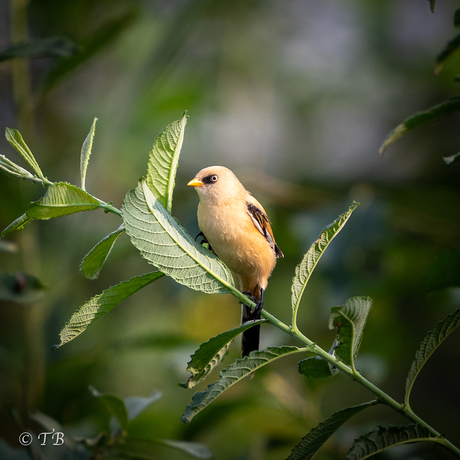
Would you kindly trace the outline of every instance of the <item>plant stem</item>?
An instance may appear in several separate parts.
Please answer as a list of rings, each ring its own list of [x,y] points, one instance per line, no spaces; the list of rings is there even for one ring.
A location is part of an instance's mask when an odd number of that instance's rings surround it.
[[[111,203],[106,203],[103,201],[95,197],[100,203],[100,205],[104,210],[106,212],[111,212],[121,217],[122,217],[122,212]]]
[[[395,410],[411,421],[427,429],[433,437],[429,440],[441,444],[460,459],[460,450],[426,422],[416,415],[410,407],[398,402],[363,376],[353,368],[345,364],[310,340],[296,328],[288,326],[266,311],[262,309],[262,317],[268,320],[271,324],[287,333],[304,344],[310,347],[310,351],[328,362],[333,366],[366,388],[378,397],[381,402],[387,405]]]

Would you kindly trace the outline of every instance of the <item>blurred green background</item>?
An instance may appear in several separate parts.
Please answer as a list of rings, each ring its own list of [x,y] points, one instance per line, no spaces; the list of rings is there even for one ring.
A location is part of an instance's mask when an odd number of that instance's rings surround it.
[[[447,166],[441,158],[456,153],[460,144],[459,115],[450,116],[399,139],[379,160],[377,152],[387,133],[405,118],[458,94],[455,61],[436,78],[433,73],[434,58],[456,34],[452,20],[458,1],[439,0],[432,15],[427,1],[312,0],[262,1],[176,0],[172,1],[112,0],[65,2],[54,0],[12,0],[0,2],[0,51],[28,39],[66,37],[59,55],[0,61],[0,127],[19,128],[48,179],[79,184],[79,152],[95,116],[99,118],[86,183],[88,192],[120,208],[125,193],[145,174],[149,151],[158,132],[188,109],[189,118],[178,172],[173,213],[193,236],[197,233],[197,194],[185,185],[199,169],[218,163],[230,167],[267,210],[284,259],[279,260],[266,294],[265,308],[285,322],[290,322],[290,285],[297,263],[322,230],[355,200],[362,203],[322,259],[307,289],[299,316],[301,331],[328,350],[335,334],[327,329],[330,308],[360,294],[374,299],[357,365],[368,378],[398,400],[402,400],[406,375],[418,347],[428,330],[459,306],[459,287],[429,291],[424,280],[429,266],[460,244],[460,162]],[[137,293],[68,345],[51,353],[65,322],[81,304],[108,287],[152,269],[122,234],[97,281],[86,280],[78,270],[82,258],[100,239],[120,225],[120,218],[95,210],[45,222],[37,221],[6,239],[15,246],[1,247],[2,301],[0,309],[0,437],[15,450],[28,413],[39,411],[57,420],[71,436],[91,437],[108,428],[108,411],[89,393],[88,386],[119,397],[144,396],[160,390],[164,397],[144,412],[132,430],[140,437],[195,441],[207,445],[219,460],[283,459],[308,431],[336,410],[373,399],[367,391],[340,375],[325,381],[310,380],[297,373],[297,358],[284,359],[257,372],[253,380],[241,381],[186,426],[179,420],[193,393],[175,385],[187,380],[186,362],[201,342],[240,323],[240,307],[232,296],[209,296],[185,289],[165,277]],[[412,407],[421,417],[459,446],[459,333],[448,339],[425,366],[413,390]],[[381,424],[406,424],[405,420],[384,407],[368,409],[347,423],[317,455],[318,460],[343,459],[354,438]],[[0,229],[24,213],[28,203],[44,195],[42,186],[0,175]],[[430,445],[408,445],[375,458],[442,459],[452,455]],[[271,326],[262,327],[262,346],[296,344]],[[159,459],[186,459],[187,455],[170,449],[153,447],[150,455]],[[0,140],[0,153],[25,166],[6,140]],[[224,365],[239,357],[239,343],[234,343]],[[44,285],[41,289],[21,273],[33,275]]]

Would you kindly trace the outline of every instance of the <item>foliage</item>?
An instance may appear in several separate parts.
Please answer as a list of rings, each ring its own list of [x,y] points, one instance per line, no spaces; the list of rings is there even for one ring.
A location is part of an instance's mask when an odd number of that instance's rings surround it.
[[[170,213],[178,160],[183,141],[187,114],[181,120],[169,124],[156,140],[149,158],[147,177],[140,180],[136,188],[127,193],[121,211],[97,198],[83,189],[95,130],[95,121],[81,151],[81,187],[61,182],[50,182],[42,173],[31,152],[17,131],[7,129],[7,138],[32,167],[38,176],[23,172],[20,176],[47,186],[46,196],[29,205],[25,214],[6,229],[3,234],[23,227],[24,220],[47,219],[102,208],[123,218],[122,225],[96,245],[83,260],[82,271],[90,278],[96,277],[120,234],[125,230],[134,246],[158,270],[120,283],[109,288],[80,307],[61,331],[60,347],[80,335],[92,324],[133,293],[165,275],[189,288],[206,293],[233,294],[239,301],[255,307],[252,302],[235,288],[229,270],[214,254],[196,242]],[[181,386],[190,388],[207,378],[224,358],[233,339],[248,328],[263,322],[278,328],[301,343],[302,347],[291,346],[269,347],[236,361],[220,372],[220,378],[202,391],[195,393],[181,420],[188,423],[225,391],[248,376],[279,359],[299,353],[306,353],[315,355],[300,361],[299,372],[305,376],[322,377],[343,373],[374,393],[378,398],[368,403],[348,407],[337,412],[308,433],[294,449],[289,458],[312,458],[330,436],[355,414],[378,403],[385,404],[403,415],[413,423],[408,427],[379,427],[356,441],[349,454],[350,458],[363,458],[398,444],[422,439],[443,445],[456,455],[460,455],[460,450],[413,412],[409,404],[409,395],[422,367],[435,350],[460,323],[458,311],[441,322],[424,340],[409,373],[404,404],[400,404],[364,377],[355,366],[372,301],[369,297],[354,297],[347,300],[343,306],[332,307],[329,326],[336,331],[336,337],[329,353],[299,331],[296,320],[302,297],[313,272],[330,243],[343,228],[358,205],[354,202],[349,210],[322,231],[296,269],[292,284],[292,325],[285,324],[265,310],[261,311],[264,320],[251,322],[221,334],[202,344],[192,357],[187,368],[191,373],[189,381]],[[103,402],[116,421],[109,441],[104,437],[92,443],[99,449],[111,449],[129,441],[129,425],[131,420],[157,396],[138,401],[135,412],[125,402],[113,396],[100,394],[93,389],[93,394]],[[2,169],[15,177],[20,167],[4,159]],[[201,455],[195,448],[167,441],[168,445],[183,449],[195,456]]]
[[[4,424],[2,434],[13,447],[19,427],[48,430],[66,428],[66,457],[157,458],[157,447],[176,446],[196,456],[211,454],[205,447],[168,439],[195,439],[215,445],[220,458],[286,458],[293,445],[292,458],[310,458],[319,453],[344,458],[343,445],[375,424],[375,405],[387,405],[409,420],[409,425],[392,426],[390,418],[356,440],[348,458],[365,458],[401,444],[423,441],[428,459],[435,443],[450,449],[434,449],[436,459],[458,450],[414,413],[418,397],[422,396],[424,417],[455,437],[456,411],[441,411],[439,401],[455,409],[455,379],[440,376],[457,372],[453,332],[458,328],[458,310],[451,314],[459,281],[457,181],[454,175],[460,158],[454,136],[446,136],[437,122],[427,142],[404,149],[405,160],[414,161],[409,173],[406,165],[366,169],[361,159],[381,141],[382,121],[390,114],[392,130],[382,145],[382,151],[405,135],[458,111],[458,98],[445,81],[458,56],[459,40],[455,35],[443,48],[426,46],[436,30],[403,24],[409,17],[424,19],[400,4],[357,2],[351,10],[336,2],[335,27],[311,27],[296,3],[282,9],[260,2],[217,3],[204,0],[165,7],[117,0],[109,5],[85,1],[75,4],[54,2],[51,9],[33,1],[28,14],[31,24],[30,39],[25,35],[0,54],[3,79],[13,67],[18,130],[6,130],[12,146],[25,160],[28,170],[0,154],[0,167],[11,176],[23,179],[20,190],[10,177],[2,181],[3,236],[17,238],[19,250],[11,241],[0,240],[0,251],[24,251],[18,272],[0,275],[0,299],[8,302],[3,310],[0,350],[1,398],[15,423]],[[187,106],[207,129],[199,147],[185,157],[189,165],[241,151],[246,152],[246,140],[267,142],[270,161],[261,168],[268,173],[282,163],[281,173],[297,183],[252,174],[251,187],[267,192],[277,237],[286,255],[272,278],[264,319],[259,321],[275,343],[247,362],[224,363],[237,354],[231,342],[254,323],[217,329],[231,309],[231,296],[205,297],[180,287],[158,270],[135,277],[126,250],[138,256],[125,230],[123,210],[97,199],[91,188],[121,203],[132,173],[129,211],[134,197],[145,213],[135,212],[130,230],[147,259],[160,263],[162,255],[139,228],[139,217],[163,227],[163,242],[184,243],[183,257],[199,254],[195,269],[208,268],[206,278],[217,291],[246,299],[214,278],[213,257],[192,241],[185,230],[194,212],[178,185],[175,209],[182,222],[170,218],[178,162],[187,118],[183,117],[159,134],[151,151],[146,175],[136,189],[138,147],[150,133],[153,116],[158,126]],[[88,125],[87,113],[99,113],[111,132],[109,138],[101,124],[97,138],[106,140],[104,153],[95,158],[100,173],[85,180],[96,128],[95,118],[80,152],[80,180],[68,179],[66,160],[79,140],[79,110]],[[187,421],[203,410],[191,424],[179,423],[187,392],[177,390],[177,358],[197,338],[200,344],[187,366],[191,378],[180,386],[199,389],[183,415]],[[175,397],[122,398],[87,390],[89,382],[116,394],[136,394],[157,379]],[[14,449],[0,439],[0,458],[56,458],[45,448]],[[324,224],[340,213],[348,195],[364,203],[355,214],[353,204],[312,245],[293,273],[299,258]],[[64,224],[30,225],[25,232],[10,233],[36,220],[66,216],[77,224],[62,231]],[[399,405],[376,386],[403,390],[404,368],[409,367],[404,401]],[[306,42],[317,44],[306,48],[308,65],[300,69],[298,55],[289,63],[293,44]],[[87,328],[136,291],[137,306],[116,310],[84,335]],[[331,174],[341,147],[355,175]],[[421,343],[411,367],[413,340],[445,316]],[[67,316],[71,318],[61,331],[60,351],[45,355]],[[329,325],[336,333],[328,332],[326,319],[318,320],[324,306],[342,304],[331,311]],[[100,209],[114,215],[101,220],[75,213]],[[435,80],[419,52],[437,54],[434,62]],[[16,67],[30,62],[32,86],[27,94],[27,78]],[[72,270],[91,245],[79,268],[93,283],[74,277]],[[168,256],[164,268],[186,285],[191,281],[180,277]],[[428,0],[430,11],[442,13],[449,3]],[[266,115],[273,119],[275,140],[265,135]],[[141,27],[130,29],[120,47],[112,45],[141,16]],[[351,27],[359,45],[359,54],[343,33]],[[317,16],[324,8],[309,9],[314,24],[331,24]],[[44,198],[36,199],[41,187],[23,187],[29,181],[48,187]],[[254,89],[241,107],[235,97],[242,90]],[[96,239],[89,244],[82,222],[89,222]],[[208,388],[199,385],[220,369],[225,369]],[[412,116],[402,115],[415,94],[417,105]],[[374,392],[376,400],[355,405],[364,398],[360,390]],[[324,165],[321,180],[315,184],[315,161]],[[442,153],[445,161],[435,169],[429,159]],[[228,112],[229,106],[239,114],[249,108],[251,121]],[[326,248],[346,223],[346,229],[323,258]],[[239,127],[225,125],[221,135],[222,116],[235,120]],[[348,296],[364,291],[377,301],[370,313],[371,298]],[[248,155],[244,163],[260,166],[260,157]],[[47,151],[39,166],[24,139],[38,155]],[[324,30],[328,40],[311,40],[317,31]],[[246,364],[257,372],[252,382],[247,377]],[[27,105],[31,105],[37,119],[27,119]],[[329,352],[315,345],[334,341]],[[401,32],[401,23],[410,34],[412,46]],[[2,91],[14,100],[9,81]],[[346,53],[334,43],[335,36],[346,45]],[[454,14],[454,27],[460,25],[460,8]],[[299,373],[307,378],[294,379],[297,355]],[[62,168],[63,174],[51,173],[51,165]],[[292,311],[292,323],[279,321]],[[14,117],[6,100],[4,115]],[[6,227],[20,208],[25,212]],[[81,304],[72,316],[66,308]],[[322,383],[310,379],[337,376]],[[63,179],[52,183],[44,173]],[[416,7],[429,13],[426,1]],[[292,289],[291,307],[284,295]],[[20,21],[12,20],[12,36]],[[385,175],[375,182],[376,169]],[[166,280],[142,290],[161,277]],[[332,414],[319,424],[324,411]],[[421,128],[413,138],[427,134]],[[401,172],[404,182],[393,181]],[[355,156],[347,152],[347,139]],[[35,269],[43,257],[42,271]]]
[[[460,96],[454,96],[426,110],[417,113],[407,118],[390,132],[381,146],[379,152],[381,157],[388,146],[409,132],[417,128],[422,127],[442,117],[460,111]],[[443,70],[446,63],[459,55],[460,49],[460,35],[458,35],[448,43],[443,51],[439,53],[436,59],[434,71],[436,76],[439,76]],[[459,27],[460,8],[454,13],[454,27]],[[430,0],[430,9],[434,14],[434,8],[435,0]],[[452,162],[456,155],[451,155],[452,160],[444,159],[448,163]],[[456,76],[455,81],[460,81]]]

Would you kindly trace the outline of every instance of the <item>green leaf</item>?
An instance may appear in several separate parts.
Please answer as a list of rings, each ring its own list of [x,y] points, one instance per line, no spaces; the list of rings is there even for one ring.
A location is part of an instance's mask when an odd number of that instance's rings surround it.
[[[117,306],[121,302],[142,288],[165,275],[160,272],[152,272],[120,283],[105,290],[101,294],[94,297],[88,301],[76,311],[74,312],[69,321],[60,332],[60,343],[53,348],[58,348],[72,340],[86,330],[86,328]]]
[[[119,228],[105,237],[94,246],[88,254],[84,257],[80,266],[80,269],[85,276],[90,279],[96,279],[98,276],[101,269],[108,257],[117,239],[124,230],[124,225],[122,224]]]
[[[172,206],[173,192],[175,185],[175,178],[184,137],[185,128],[188,117],[185,112],[181,120],[176,121],[168,125],[156,139],[149,156],[148,169],[148,173],[146,177],[146,182],[148,187],[153,193],[157,200],[171,213]]]
[[[124,403],[127,411],[129,421],[133,420],[150,405],[162,398],[162,392],[157,391],[152,393],[149,397],[128,397],[124,399]]]
[[[73,213],[98,209],[101,205],[101,202],[88,193],[77,187],[67,183],[60,182],[55,183],[48,187],[46,194],[40,200],[30,203],[27,210],[27,216],[43,220],[59,217]]]
[[[95,388],[91,386],[90,390],[93,396],[98,398],[102,401],[113,417],[115,417],[123,431],[126,431],[129,423],[128,414],[126,407],[124,403],[121,399],[117,397],[112,395],[102,394],[98,392]]]
[[[9,175],[23,179],[33,180],[37,180],[30,172],[18,165],[13,162],[3,155],[0,155],[0,170]]]
[[[191,421],[193,417],[199,413],[225,391],[244,378],[264,366],[286,355],[295,353],[308,351],[310,348],[299,348],[291,346],[285,346],[281,347],[270,347],[262,351],[253,351],[247,356],[236,361],[220,373],[220,380],[209,385],[204,391],[195,393],[182,418],[183,422],[187,423]]]
[[[414,383],[422,368],[428,359],[441,344],[460,324],[460,308],[437,324],[434,330],[430,331],[422,342],[415,356],[415,359],[412,364],[406,381],[405,405],[409,406],[409,400],[411,391]]]
[[[287,460],[308,460],[314,457],[317,452],[332,435],[346,422],[356,414],[367,408],[378,404],[377,400],[372,401],[357,405],[348,407],[333,414],[327,419],[311,430],[292,451]]]
[[[430,4],[430,9],[432,13],[434,13],[434,9],[436,0],[428,0]]]
[[[5,132],[5,136],[7,140],[15,149],[27,162],[32,168],[40,179],[44,180],[46,179],[43,174],[35,158],[25,142],[17,129],[6,128]]]
[[[429,431],[425,428],[416,424],[404,426],[394,426],[386,427],[378,426],[377,428],[356,440],[347,455],[347,460],[359,460],[368,458],[376,454],[384,451],[392,447],[409,443],[424,441],[434,441],[436,438],[431,437]]]
[[[4,237],[11,232],[15,230],[19,230],[23,228],[34,219],[32,217],[28,217],[27,213],[25,213],[19,217],[10,224],[2,231],[1,235],[2,239]]]
[[[362,339],[363,332],[366,322],[368,314],[372,305],[372,300],[368,297],[354,297],[347,300],[344,306],[332,307],[331,312],[329,325],[330,329],[336,328],[337,332],[336,341],[337,339],[337,345],[334,350],[338,358],[347,365],[354,367],[354,360],[357,356]]]
[[[347,212],[343,214],[336,220],[322,231],[317,241],[314,242],[303,258],[301,262],[296,268],[291,288],[291,298],[293,314],[292,325],[296,326],[296,319],[298,310],[302,296],[313,271],[317,265],[321,257],[335,236],[340,232],[359,203],[354,202]]]
[[[425,111],[419,112],[406,119],[394,129],[389,134],[380,148],[379,153],[382,156],[386,148],[392,143],[407,133],[417,128],[425,125],[439,118],[457,111],[460,110],[460,97],[457,96],[449,99]]]
[[[91,128],[83,144],[81,151],[80,161],[81,183],[81,189],[85,191],[86,173],[91,153],[93,141],[95,133],[96,123],[98,119],[95,117],[92,124]]]
[[[456,53],[460,47],[460,35],[458,35],[448,42],[445,48],[437,57],[435,61],[435,65],[434,72],[437,77],[440,74],[444,66]]]
[[[311,357],[301,360],[298,364],[298,369],[299,373],[308,377],[317,378],[326,378],[335,375],[339,372],[337,368],[332,365],[318,356],[319,357]]]
[[[49,37],[47,38],[43,38],[31,40],[27,42],[14,45],[5,50],[0,53],[0,62],[10,59],[17,58],[55,57],[63,57],[70,56],[76,52],[77,52],[78,48],[74,43],[65,37]]]
[[[424,284],[427,291],[431,291],[451,287],[460,287],[460,249],[452,249],[434,262],[427,268],[424,279]]]
[[[230,271],[216,256],[193,240],[183,227],[181,227],[156,198],[147,186],[145,180],[141,180],[136,189],[127,193],[122,208],[122,214],[127,234],[131,239],[132,244],[140,251],[142,256],[150,263],[179,283],[193,289],[208,293],[228,294],[233,287],[233,281]]]
[[[222,361],[235,337],[244,331],[255,325],[265,322],[265,320],[248,321],[234,329],[227,331],[216,336],[200,346],[198,350],[191,356],[191,360],[188,364],[187,369],[192,374],[186,383],[179,385],[185,388],[192,388],[207,377],[212,370]]]

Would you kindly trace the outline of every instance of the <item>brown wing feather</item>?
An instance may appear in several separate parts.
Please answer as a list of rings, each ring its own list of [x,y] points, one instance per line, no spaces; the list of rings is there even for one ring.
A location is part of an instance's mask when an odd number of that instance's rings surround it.
[[[274,249],[276,257],[285,257],[281,251],[275,241],[273,233],[271,228],[270,221],[268,217],[264,211],[255,205],[251,203],[247,202],[247,211],[253,222],[256,227],[260,232],[266,239],[270,245]]]

